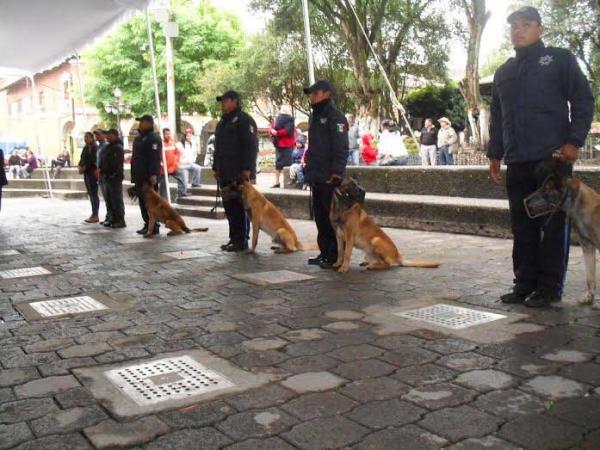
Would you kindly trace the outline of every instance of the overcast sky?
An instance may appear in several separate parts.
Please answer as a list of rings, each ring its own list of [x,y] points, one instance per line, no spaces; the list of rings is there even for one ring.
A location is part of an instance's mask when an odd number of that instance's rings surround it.
[[[488,56],[499,48],[505,38],[506,30],[507,0],[492,0],[487,2],[488,8],[492,13],[491,17],[484,31],[482,42],[480,59],[484,63]],[[233,12],[239,16],[247,32],[252,34],[259,32],[263,29],[266,20],[265,16],[258,15],[250,11],[248,7],[250,0],[226,0],[213,3],[217,8]],[[451,49],[449,69],[452,77],[458,78],[462,78],[466,62],[466,52],[460,43],[456,42],[451,45]]]

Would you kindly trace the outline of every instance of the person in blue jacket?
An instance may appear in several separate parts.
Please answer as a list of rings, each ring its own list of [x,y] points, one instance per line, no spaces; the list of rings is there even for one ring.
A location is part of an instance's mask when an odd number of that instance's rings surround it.
[[[546,47],[540,38],[544,30],[539,12],[534,7],[524,7],[509,15],[507,20],[511,27],[511,39],[517,55],[507,60],[496,72],[494,77],[491,108],[490,141],[487,152],[490,163],[490,177],[495,183],[501,184],[500,163],[503,158],[507,166],[506,183],[514,241],[513,251],[514,288],[511,292],[501,297],[502,303],[522,303],[530,307],[544,307],[561,300],[569,253],[569,225],[564,212],[558,212],[549,218],[529,219],[522,201],[539,188],[548,174],[544,170],[543,161],[556,157],[560,170],[570,174],[579,148],[583,146],[592,121],[594,101],[588,80],[584,76],[574,55],[566,49]]]

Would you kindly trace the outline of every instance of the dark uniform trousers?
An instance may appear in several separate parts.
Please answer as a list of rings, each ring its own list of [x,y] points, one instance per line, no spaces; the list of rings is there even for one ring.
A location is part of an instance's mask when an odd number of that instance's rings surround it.
[[[236,195],[229,198],[226,196],[222,200],[223,206],[229,227],[229,238],[233,243],[240,244],[244,244],[248,242],[250,229],[250,221],[245,209],[241,195]],[[222,190],[231,183],[229,182],[219,184]]]
[[[558,211],[549,219],[548,215],[535,219],[531,219],[527,216],[523,200],[538,189],[548,175],[538,168],[540,162],[510,163],[507,170],[507,192],[509,200],[512,231],[514,236],[513,249],[513,267],[515,278],[515,291],[528,292],[537,289],[555,295],[561,296],[568,263],[570,239],[570,226],[564,212]],[[572,165],[564,169],[572,172]]]
[[[317,242],[322,256],[329,261],[333,261],[337,260],[337,241],[335,232],[331,224],[329,214],[330,216],[331,203],[334,191],[334,187],[330,184],[324,183],[313,183],[311,187],[312,191],[312,207],[314,218],[318,233],[317,238]]]

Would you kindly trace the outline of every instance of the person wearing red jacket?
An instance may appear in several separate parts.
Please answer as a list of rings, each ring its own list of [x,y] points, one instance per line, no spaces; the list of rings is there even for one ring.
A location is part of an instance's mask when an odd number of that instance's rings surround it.
[[[177,181],[177,196],[178,198],[187,196],[187,188],[184,182],[184,175],[180,167],[180,162],[181,154],[176,141],[172,139],[170,128],[163,128],[163,145],[167,167],[167,173]],[[160,195],[166,198],[167,194],[166,188],[168,188],[164,180],[164,168],[161,161],[161,169],[160,167],[161,176],[159,180],[159,189]]]
[[[274,119],[270,129],[270,133],[272,137],[272,141],[275,147],[276,153],[276,162],[275,183],[271,188],[279,188],[281,172],[284,167],[288,167],[292,165],[292,154],[295,147],[295,126],[294,119],[287,107],[282,107],[279,114]]]
[[[362,135],[361,155],[366,165],[373,165],[377,160],[377,149],[373,148],[372,141],[373,137],[369,134]]]

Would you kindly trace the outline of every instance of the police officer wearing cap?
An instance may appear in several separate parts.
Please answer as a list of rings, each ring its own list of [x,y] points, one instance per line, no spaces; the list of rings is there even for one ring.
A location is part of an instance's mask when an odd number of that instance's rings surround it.
[[[497,70],[494,77],[491,109],[490,140],[487,155],[490,160],[490,176],[494,182],[501,184],[500,163],[503,158],[507,166],[506,183],[514,241],[513,250],[514,287],[511,292],[501,297],[502,302],[510,304],[522,303],[530,307],[542,307],[561,300],[568,259],[570,228],[564,212],[558,211],[553,216],[532,219],[527,216],[523,200],[539,188],[547,175],[541,162],[555,157],[561,170],[569,174],[577,157],[577,149],[583,146],[591,124],[594,101],[589,84],[582,72],[574,55],[565,49],[546,47],[541,39],[543,28],[539,12],[533,7],[524,7],[510,14],[507,19],[511,27],[511,39],[516,51],[516,57],[509,59]]]
[[[257,153],[258,149],[257,128],[254,119],[241,109],[241,97],[236,91],[228,91],[215,99],[221,104],[222,116],[216,128],[215,135],[215,147],[213,161],[213,171],[221,190],[224,210],[229,223],[229,242],[221,246],[224,251],[233,252],[248,250],[248,244],[250,223],[243,204],[241,193],[228,187],[233,182],[241,178],[248,180],[255,178]]]
[[[154,130],[154,123],[152,115],[145,115],[135,119],[139,121],[138,134],[133,143],[133,149],[131,163],[131,180],[135,185],[138,195],[139,206],[144,223],[144,227],[135,232],[139,234],[146,234],[148,231],[149,216],[145,204],[143,196],[141,195],[143,183],[148,182],[157,190],[157,183],[160,172],[160,168],[162,157],[162,141],[160,137]],[[159,234],[159,224],[156,223],[152,234]]]
[[[308,130],[309,142],[305,158],[306,166],[304,170],[306,182],[311,185],[312,197],[312,209],[318,232],[317,240],[320,252],[319,256],[309,259],[308,264],[318,265],[322,268],[332,268],[337,259],[337,244],[336,235],[329,218],[331,203],[335,186],[340,183],[345,171],[348,158],[349,147],[348,134],[348,122],[343,113],[336,108],[332,98],[334,88],[327,80],[319,80],[309,87],[304,89],[305,94],[309,95],[312,109]]]

